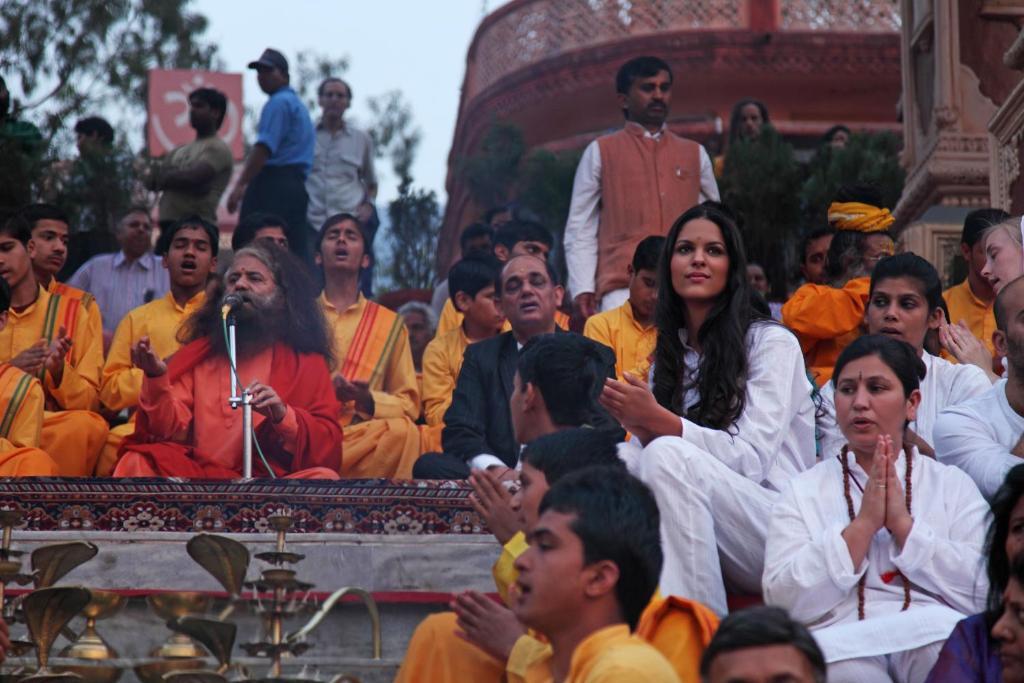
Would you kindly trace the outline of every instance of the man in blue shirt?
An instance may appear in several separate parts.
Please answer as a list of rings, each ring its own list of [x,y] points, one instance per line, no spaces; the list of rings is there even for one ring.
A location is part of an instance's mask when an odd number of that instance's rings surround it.
[[[308,258],[306,217],[308,201],[305,180],[312,166],[314,154],[315,136],[309,112],[289,84],[288,62],[279,51],[267,48],[258,60],[249,63],[248,67],[257,71],[260,88],[270,96],[260,115],[257,139],[247,158],[242,172],[228,199],[227,208],[232,213],[241,205],[240,221],[253,212],[265,212],[280,215],[288,225],[288,239],[293,251]]]

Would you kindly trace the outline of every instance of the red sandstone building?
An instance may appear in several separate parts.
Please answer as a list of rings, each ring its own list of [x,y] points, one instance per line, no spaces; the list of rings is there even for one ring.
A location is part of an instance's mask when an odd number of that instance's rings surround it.
[[[615,100],[614,76],[621,63],[645,53],[660,56],[672,65],[676,79],[669,125],[673,131],[706,143],[716,143],[736,101],[747,96],[765,101],[775,127],[798,147],[813,146],[830,126],[841,122],[856,130],[899,130],[901,87],[900,6],[895,0],[837,2],[826,0],[693,0],[669,2],[654,0],[512,0],[483,19],[470,45],[447,178],[448,201],[438,255],[440,273],[457,257],[457,232],[488,207],[475,207],[457,172],[459,160],[476,151],[493,120],[508,121],[521,128],[528,148],[580,149],[597,136],[623,125]]]

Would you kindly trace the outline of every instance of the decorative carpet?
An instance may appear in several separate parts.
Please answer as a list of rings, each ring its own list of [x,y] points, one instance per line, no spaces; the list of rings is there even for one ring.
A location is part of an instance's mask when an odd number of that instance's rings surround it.
[[[290,534],[319,533],[397,535],[456,535],[489,533],[467,498],[471,490],[465,482],[416,480],[403,481],[379,480],[314,481],[310,480],[251,480],[242,482],[162,479],[0,479],[0,508],[21,510],[24,518],[20,531],[79,531],[257,533],[270,533],[268,518],[284,509],[296,520]]]

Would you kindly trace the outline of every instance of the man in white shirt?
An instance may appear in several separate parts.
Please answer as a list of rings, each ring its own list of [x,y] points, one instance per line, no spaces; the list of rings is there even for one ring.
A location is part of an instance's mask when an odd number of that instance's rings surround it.
[[[309,203],[307,214],[310,227],[317,233],[327,217],[340,213],[351,213],[365,223],[371,218],[372,203],[376,196],[377,184],[373,161],[374,155],[373,144],[368,134],[351,126],[343,118],[351,103],[352,91],[347,82],[335,77],[324,79],[318,89],[318,96],[323,115],[316,127],[315,149],[312,169],[306,181]]]
[[[703,201],[720,199],[711,160],[700,144],[672,134],[665,125],[670,103],[673,78],[669,65],[655,57],[640,57],[623,64],[616,77],[617,99],[627,121],[623,130],[599,137],[587,146],[577,168],[564,242],[574,314],[585,319],[597,312],[617,308],[629,298],[626,269],[638,241],[649,235],[664,235],[681,212]]]
[[[1024,387],[1024,276],[1005,286],[996,297],[994,308],[997,330],[992,334],[996,353],[1009,359],[1008,379],[997,381],[986,394],[942,412],[934,429],[936,455],[941,462],[961,468],[972,478],[984,496],[990,500],[1002,483],[1008,470],[1024,460]]]

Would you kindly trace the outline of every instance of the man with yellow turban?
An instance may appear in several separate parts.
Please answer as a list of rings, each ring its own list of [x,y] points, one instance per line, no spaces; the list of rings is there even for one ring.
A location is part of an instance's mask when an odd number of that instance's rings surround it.
[[[895,240],[888,230],[894,221],[888,209],[881,208],[881,196],[877,189],[869,186],[848,186],[840,189],[828,212],[829,223],[837,231],[828,251],[825,273],[828,284],[807,283],[799,288],[782,308],[783,321],[798,337],[808,370],[820,387],[831,378],[833,366],[843,348],[860,335],[869,291],[871,273],[877,261],[895,252]]]

